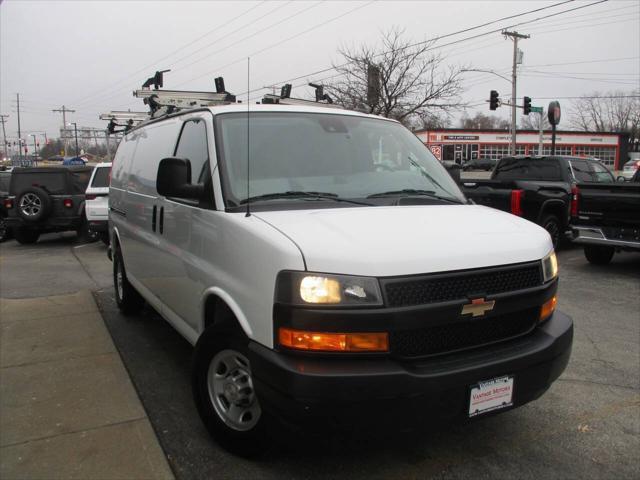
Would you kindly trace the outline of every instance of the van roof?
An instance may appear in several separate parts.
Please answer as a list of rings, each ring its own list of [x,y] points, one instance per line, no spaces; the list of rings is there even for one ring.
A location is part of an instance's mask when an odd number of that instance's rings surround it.
[[[331,108],[327,106],[286,105],[278,104],[258,104],[234,103],[236,104],[223,105],[210,107],[206,107],[215,115],[227,113],[240,113],[249,111],[252,112],[286,112],[309,113],[318,113],[366,117],[391,121],[398,122],[395,120],[375,115],[339,108]],[[189,112],[187,110],[182,112]]]

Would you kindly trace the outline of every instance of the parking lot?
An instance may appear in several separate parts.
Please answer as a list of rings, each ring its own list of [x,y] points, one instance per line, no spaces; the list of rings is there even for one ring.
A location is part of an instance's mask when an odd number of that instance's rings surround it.
[[[415,432],[316,432],[312,434],[284,430],[266,456],[254,461],[239,459],[220,449],[208,436],[196,412],[189,383],[191,346],[148,307],[137,317],[121,317],[115,306],[111,284],[111,266],[102,243],[77,244],[73,234],[44,236],[36,246],[22,246],[12,241],[2,244],[0,254],[2,296],[6,298],[38,297],[92,289],[106,324],[177,478],[321,478],[339,476],[354,478],[466,478],[470,477],[569,478],[637,478],[640,474],[640,318],[640,255],[620,253],[609,266],[597,268],[587,263],[580,248],[568,248],[559,253],[561,275],[559,308],[574,318],[575,334],[572,358],[564,374],[541,399],[522,408],[467,425]]]

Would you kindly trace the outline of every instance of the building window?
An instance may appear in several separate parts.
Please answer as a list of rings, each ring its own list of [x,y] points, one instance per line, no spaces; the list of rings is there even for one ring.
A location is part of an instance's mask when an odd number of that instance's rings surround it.
[[[560,146],[556,145],[555,151],[555,155],[571,156],[573,154],[572,150],[572,146]],[[552,153],[551,145],[544,145],[543,148],[543,155],[551,155]]]
[[[485,158],[498,160],[499,159],[510,154],[510,145],[486,144],[482,144],[480,148],[480,158]]]
[[[581,146],[576,146],[576,155],[581,156],[595,158],[601,161],[605,165],[611,168],[614,168],[616,153],[616,147]]]

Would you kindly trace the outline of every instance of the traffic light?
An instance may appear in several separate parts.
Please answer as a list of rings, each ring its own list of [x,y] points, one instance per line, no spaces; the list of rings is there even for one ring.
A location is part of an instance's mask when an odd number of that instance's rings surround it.
[[[490,110],[495,110],[498,108],[499,104],[499,94],[496,90],[491,90],[490,93]]]
[[[527,96],[524,96],[523,100],[524,110],[524,115],[529,115],[527,114],[531,113],[531,98]]]

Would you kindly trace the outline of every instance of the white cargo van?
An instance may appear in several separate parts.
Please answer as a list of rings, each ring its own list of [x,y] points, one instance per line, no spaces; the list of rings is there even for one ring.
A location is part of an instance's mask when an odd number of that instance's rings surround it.
[[[204,423],[219,442],[235,452],[256,452],[265,444],[267,418],[307,421],[392,421],[396,426],[463,420],[515,408],[539,397],[563,371],[570,357],[573,331],[572,320],[556,310],[557,264],[550,237],[543,228],[515,216],[468,202],[455,183],[420,140],[396,121],[340,109],[305,106],[235,104],[182,111],[143,123],[125,134],[113,162],[110,192],[110,230],[117,304],[124,313],[134,312],[145,300],[195,346],[193,381],[194,398]]]

